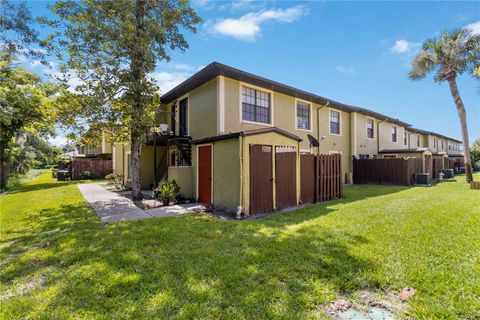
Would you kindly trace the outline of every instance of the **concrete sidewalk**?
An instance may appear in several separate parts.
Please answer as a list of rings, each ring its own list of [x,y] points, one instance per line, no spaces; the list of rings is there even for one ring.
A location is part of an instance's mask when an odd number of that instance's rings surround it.
[[[87,184],[78,184],[77,186],[86,200],[95,211],[102,222],[109,222],[122,221],[135,220],[153,217],[135,205],[132,200],[121,196],[113,192],[107,190],[95,183],[89,183]]]
[[[157,217],[168,217],[188,213],[200,212],[204,207],[197,203],[184,204],[155,208],[147,210],[143,210],[137,207],[131,200],[116,193],[109,191],[95,183],[88,183],[86,184],[78,184],[77,186],[87,202],[89,203],[99,217],[102,222],[110,222],[136,220]]]

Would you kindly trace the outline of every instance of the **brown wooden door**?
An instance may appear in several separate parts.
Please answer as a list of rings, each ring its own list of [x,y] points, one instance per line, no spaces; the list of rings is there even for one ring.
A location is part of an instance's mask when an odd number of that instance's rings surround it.
[[[314,203],[316,196],[315,185],[316,177],[315,164],[316,160],[315,155],[311,154],[302,154],[300,157],[300,176],[301,182],[300,180],[301,186],[300,185],[301,193],[301,199],[302,203]]]
[[[273,209],[273,187],[272,164],[272,146],[258,145],[251,145],[250,148],[250,214],[254,214],[272,211]]]
[[[296,152],[282,152],[277,148],[275,156],[275,172],[276,194],[276,210],[295,206],[297,205],[296,196]]]
[[[198,201],[205,204],[212,204],[212,148],[209,144],[209,146],[202,146],[198,147]]]

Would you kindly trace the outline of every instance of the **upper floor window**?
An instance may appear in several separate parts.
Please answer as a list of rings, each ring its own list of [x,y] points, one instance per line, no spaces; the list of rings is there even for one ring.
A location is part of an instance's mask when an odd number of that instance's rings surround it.
[[[367,118],[367,138],[374,139],[374,120],[369,118]]]
[[[397,128],[396,126],[392,126],[392,142],[397,142]]]
[[[407,132],[404,132],[404,145],[407,145]]]
[[[435,137],[433,140],[433,145],[435,149],[436,147],[437,140]]]
[[[311,130],[311,115],[310,111],[311,109],[311,105],[307,103],[301,102],[297,102],[296,106],[297,120],[297,129],[306,130]]]
[[[340,135],[340,112],[332,110],[330,110],[330,134],[333,134]]]
[[[417,147],[420,147],[420,135],[417,135]]]
[[[242,86],[242,116],[243,120],[263,123],[270,124],[270,110],[271,106],[270,97],[270,93]]]
[[[441,148],[443,151],[444,147],[444,140],[441,140]]]

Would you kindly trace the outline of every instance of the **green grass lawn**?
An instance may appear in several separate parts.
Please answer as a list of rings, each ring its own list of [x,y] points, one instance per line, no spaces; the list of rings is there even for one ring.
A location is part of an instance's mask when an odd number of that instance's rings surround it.
[[[395,303],[402,288],[410,285],[418,291],[396,314],[402,318],[409,316],[420,319],[472,319],[480,317],[480,191],[470,190],[463,177],[428,188],[411,188],[375,186],[346,186],[344,199],[313,206],[283,215],[272,215],[264,219],[243,221],[225,221],[198,214],[103,225],[84,201],[74,182],[56,182],[45,172],[9,194],[1,196],[0,313],[3,319],[30,318],[68,318],[123,319],[171,318],[190,319],[328,318],[323,309],[331,302],[340,298],[356,301],[361,290],[368,290],[377,297]]]

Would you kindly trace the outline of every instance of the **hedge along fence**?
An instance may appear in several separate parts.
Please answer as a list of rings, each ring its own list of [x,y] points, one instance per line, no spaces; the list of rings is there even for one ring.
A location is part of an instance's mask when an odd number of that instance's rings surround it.
[[[82,175],[87,171],[91,174],[89,178],[98,179],[102,179],[108,174],[112,173],[113,169],[113,165],[112,160],[108,160],[95,158],[89,159],[76,159],[71,161],[69,166],[70,172],[70,179],[75,180],[86,178]]]
[[[406,159],[402,158],[393,158],[391,159],[357,159],[353,160],[353,180],[354,184],[378,184],[401,185],[410,186],[414,184],[415,180],[415,173],[423,173],[423,160],[420,158],[410,158]]]

